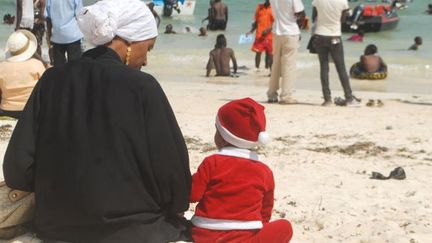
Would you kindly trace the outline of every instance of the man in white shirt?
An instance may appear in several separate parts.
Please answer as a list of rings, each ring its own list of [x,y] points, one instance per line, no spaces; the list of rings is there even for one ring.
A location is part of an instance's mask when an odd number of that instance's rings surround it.
[[[279,104],[294,104],[298,102],[292,98],[292,89],[296,66],[297,58],[297,52],[299,45],[300,30],[296,20],[300,19],[303,20],[305,16],[302,0],[270,0],[273,14],[275,20],[273,26],[273,63],[269,85],[267,93],[269,103],[274,103],[278,102],[278,91],[280,86],[281,92],[279,96]],[[281,82],[279,86],[279,81]]]
[[[316,23],[315,36],[313,43],[318,55],[320,63],[320,72],[321,82],[324,98],[323,106],[332,106],[331,94],[329,86],[329,54],[334,61],[344,92],[347,106],[358,106],[359,104],[353,96],[348,75],[345,67],[343,47],[341,36],[341,23],[344,22],[349,10],[349,6],[347,0],[312,0],[313,12],[312,21]]]
[[[42,44],[43,36],[45,32],[45,18],[44,14],[45,6],[45,0],[16,0],[16,15],[17,17],[16,22],[16,26],[15,30],[21,29],[25,29],[30,31],[34,34],[36,38],[38,43],[37,52],[41,59],[42,53]]]

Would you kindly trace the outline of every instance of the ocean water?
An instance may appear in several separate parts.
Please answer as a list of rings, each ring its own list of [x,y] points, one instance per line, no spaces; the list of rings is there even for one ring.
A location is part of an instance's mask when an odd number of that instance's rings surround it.
[[[406,9],[398,11],[400,18],[399,26],[394,30],[376,33],[366,33],[364,43],[356,43],[344,42],[345,54],[347,69],[358,60],[366,45],[372,43],[378,45],[378,52],[389,66],[389,80],[384,84],[377,84],[370,81],[352,85],[363,90],[370,90],[386,92],[397,92],[432,93],[432,31],[430,31],[432,23],[432,16],[424,13],[430,0],[413,0]],[[217,34],[223,33],[227,36],[228,46],[235,50],[239,65],[250,69],[254,69],[254,53],[250,51],[250,44],[238,44],[239,36],[250,29],[256,4],[263,2],[258,0],[223,0],[229,6],[229,22],[226,32],[210,32],[207,37],[198,37],[197,33],[185,33],[184,29],[187,25],[195,32],[202,26],[201,20],[206,16],[209,5],[209,0],[197,0],[194,16],[182,16],[170,18],[163,18],[159,30],[160,34],[154,51],[149,54],[149,65],[147,69],[161,72],[165,69],[182,69],[181,77],[169,77],[173,81],[178,81],[193,80],[200,80],[204,72],[209,50],[213,48]],[[306,88],[319,89],[319,69],[317,57],[306,50],[306,46],[310,36],[310,32],[303,30],[298,65],[300,75],[299,88]],[[4,46],[8,36],[13,30],[13,26],[0,24],[0,53],[3,53]],[[0,16],[15,12],[15,0],[0,0]],[[414,36],[422,36],[423,44],[418,51],[408,51],[407,48],[413,44]],[[164,27],[169,23],[173,25],[178,35],[163,35]],[[304,0],[307,15],[310,16],[312,11],[311,0]],[[255,79],[263,79],[265,75],[255,75],[251,84],[264,83]],[[85,5],[95,2],[94,0],[84,0]],[[351,34],[343,34],[344,39],[348,38]],[[353,8],[358,3],[350,3]],[[46,49],[43,54],[46,58]],[[91,48],[87,43],[86,48]],[[4,57],[0,56],[0,61]]]

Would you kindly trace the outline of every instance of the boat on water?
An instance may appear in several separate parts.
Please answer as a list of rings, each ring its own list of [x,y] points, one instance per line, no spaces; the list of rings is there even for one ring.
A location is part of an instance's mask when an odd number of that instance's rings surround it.
[[[398,25],[399,19],[395,6],[391,5],[362,5],[362,4],[355,7],[351,16],[347,18],[345,22],[342,25],[342,32],[355,32],[361,30],[365,32],[376,32],[395,29]]]
[[[176,1],[170,0],[153,0],[154,6],[154,10],[161,16],[167,16],[165,17],[174,16],[193,16],[196,3],[196,1],[194,0],[180,0]],[[174,4],[179,9],[179,11],[176,10]],[[165,6],[164,2],[167,2],[168,4],[169,5]]]

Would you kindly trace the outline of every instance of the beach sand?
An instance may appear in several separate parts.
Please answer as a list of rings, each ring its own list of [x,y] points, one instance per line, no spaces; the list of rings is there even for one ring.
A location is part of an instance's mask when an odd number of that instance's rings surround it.
[[[397,243],[432,242],[432,182],[431,178],[432,164],[432,96],[407,94],[368,92],[355,92],[356,96],[364,99],[360,108],[338,107],[320,107],[322,93],[317,90],[297,90],[294,95],[301,103],[297,105],[266,104],[266,84],[268,79],[264,74],[254,86],[248,79],[256,74],[251,71],[239,78],[227,78],[194,76],[192,82],[170,82],[165,78],[176,73],[155,72],[149,71],[160,81],[169,99],[189,148],[191,171],[195,172],[201,161],[207,156],[215,152],[215,147],[213,142],[215,115],[219,107],[230,100],[246,97],[251,97],[266,106],[267,122],[267,130],[273,139],[266,147],[258,148],[262,159],[273,171],[276,182],[275,202],[272,219],[284,218],[290,220],[294,228],[293,242],[386,242]],[[402,166],[406,173],[406,180],[373,180],[368,178],[373,170],[387,175],[397,166]],[[384,103],[384,107],[368,107],[364,105],[368,99],[381,99]],[[2,153],[7,145],[7,134],[0,142],[0,150]],[[14,122],[1,120],[0,125],[10,124],[14,126]],[[341,91],[334,90],[334,96],[342,96]],[[332,88],[340,88],[337,82]],[[193,204],[189,210],[193,212]]]

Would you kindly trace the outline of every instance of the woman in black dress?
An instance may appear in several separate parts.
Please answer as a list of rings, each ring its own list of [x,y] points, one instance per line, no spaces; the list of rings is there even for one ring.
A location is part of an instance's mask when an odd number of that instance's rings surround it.
[[[147,53],[153,48],[157,35],[156,23],[152,14],[145,4],[138,0],[104,0],[82,9],[76,16],[85,39],[98,47],[86,52],[81,59],[46,71],[34,89],[11,138],[4,160],[5,181],[10,188],[35,192],[36,210],[34,226],[37,236],[43,239],[71,242],[165,242],[181,239],[186,226],[180,215],[188,208],[191,180],[187,149],[181,132],[167,98],[155,78],[139,69],[147,64]]]

